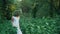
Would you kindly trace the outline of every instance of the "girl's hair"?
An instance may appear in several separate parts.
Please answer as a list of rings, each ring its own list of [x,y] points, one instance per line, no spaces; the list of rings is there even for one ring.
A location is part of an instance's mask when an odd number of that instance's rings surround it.
[[[13,16],[20,16],[20,12],[18,11],[16,11]]]

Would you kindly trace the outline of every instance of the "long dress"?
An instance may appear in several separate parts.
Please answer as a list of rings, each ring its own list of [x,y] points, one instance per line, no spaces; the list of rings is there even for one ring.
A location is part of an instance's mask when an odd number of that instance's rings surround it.
[[[13,16],[12,19],[12,26],[17,28],[17,34],[22,34],[21,30],[19,26],[19,21],[20,17],[17,17]]]

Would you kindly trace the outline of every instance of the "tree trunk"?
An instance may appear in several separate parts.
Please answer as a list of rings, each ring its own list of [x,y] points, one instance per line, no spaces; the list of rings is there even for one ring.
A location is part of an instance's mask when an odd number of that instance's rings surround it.
[[[54,14],[53,9],[53,0],[50,0],[50,17],[53,17],[53,12]]]
[[[33,13],[32,11],[33,15],[33,18],[36,18],[36,14],[38,10],[38,5],[37,3],[33,9]]]

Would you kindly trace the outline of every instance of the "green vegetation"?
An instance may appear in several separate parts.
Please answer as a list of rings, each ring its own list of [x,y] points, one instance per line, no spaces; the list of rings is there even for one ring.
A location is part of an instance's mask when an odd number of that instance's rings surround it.
[[[59,34],[60,30],[60,26],[59,23],[60,19],[56,18],[52,19],[51,18],[47,18],[43,17],[44,18],[35,18],[37,19],[31,18],[21,18],[20,23],[21,21],[21,28],[23,32],[23,34]]]
[[[59,21],[60,23],[60,18],[44,18],[46,17],[38,18],[33,19],[35,18],[33,18],[21,17],[20,22],[20,26],[23,33],[24,34],[59,34],[60,30],[60,26],[59,23],[60,25]],[[0,24],[0,34],[11,34],[15,33],[16,34],[16,29],[13,28],[10,21],[5,21],[5,23]]]
[[[0,0],[0,34],[16,34],[16,28],[13,28],[11,23],[11,19],[12,15],[16,12],[14,11],[20,11],[21,12],[20,15],[21,17],[20,22],[20,26],[23,33],[24,34],[60,34],[60,0],[21,0],[23,1],[17,0]],[[22,10],[21,11],[21,9],[22,9]]]

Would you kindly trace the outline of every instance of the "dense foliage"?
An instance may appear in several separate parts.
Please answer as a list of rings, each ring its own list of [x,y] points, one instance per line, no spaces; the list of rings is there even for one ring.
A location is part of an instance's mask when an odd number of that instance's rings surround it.
[[[0,0],[0,34],[16,34],[16,28],[13,28],[11,22],[11,18],[15,11],[19,11],[23,14],[21,15],[20,13],[21,18],[20,21],[20,26],[23,34],[60,34],[60,0],[21,0],[23,1],[17,0]],[[21,11],[21,9],[22,9],[22,10]]]
[[[60,26],[59,23],[60,19],[58,18],[50,19],[52,18],[44,18],[46,17],[40,18],[35,18],[37,19],[31,18],[25,18],[27,17],[23,18],[23,20],[21,17],[20,23],[21,21],[21,26],[23,33],[24,34],[59,34],[60,30]]]
[[[59,5],[60,7],[60,1],[58,0],[23,0],[22,2],[22,6],[23,12],[27,12],[32,14],[31,15],[32,17],[36,16],[34,17],[40,17],[47,16],[54,17],[55,15],[60,13],[59,8],[60,10]]]
[[[55,18],[53,19],[52,17],[52,19],[48,17],[46,19],[45,17],[41,18],[37,18],[35,19],[33,18],[21,17],[20,22],[20,26],[23,33],[24,34],[59,34],[60,30],[60,24],[59,26],[60,22],[59,24],[60,20],[59,18]],[[11,34],[15,33],[16,34],[16,29],[13,28],[10,21],[6,20],[5,23],[0,24],[0,34]]]

